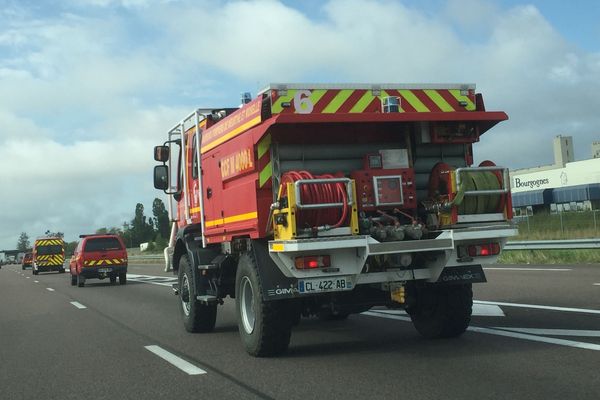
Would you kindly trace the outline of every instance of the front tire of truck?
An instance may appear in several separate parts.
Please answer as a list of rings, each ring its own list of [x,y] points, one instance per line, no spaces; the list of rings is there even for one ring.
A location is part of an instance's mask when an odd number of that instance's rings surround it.
[[[203,304],[196,299],[197,290],[192,271],[191,265],[187,256],[183,256],[180,260],[179,265],[179,294],[183,319],[185,328],[188,332],[195,333],[203,332],[201,333],[211,332],[214,328],[216,322],[217,308],[217,304]]]
[[[466,331],[471,319],[473,293],[471,284],[465,284],[461,285],[440,286],[432,285],[416,288],[416,301],[415,305],[407,309],[413,323],[417,331],[426,338],[449,338],[459,336]]]
[[[250,355],[258,357],[265,357],[277,355],[286,351],[289,345],[293,320],[292,304],[288,301],[283,300],[275,301],[263,301],[261,283],[256,262],[251,254],[246,253],[240,257],[236,275],[235,296],[238,327],[243,344]]]

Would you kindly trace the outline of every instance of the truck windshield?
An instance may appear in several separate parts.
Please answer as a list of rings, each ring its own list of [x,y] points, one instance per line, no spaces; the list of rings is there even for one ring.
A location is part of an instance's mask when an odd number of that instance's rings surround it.
[[[87,240],[85,246],[84,251],[100,251],[117,250],[121,250],[122,246],[117,238],[95,238]]]
[[[38,246],[37,249],[37,254],[40,255],[45,255],[58,254],[62,253],[62,246],[58,245],[51,245],[47,246]]]

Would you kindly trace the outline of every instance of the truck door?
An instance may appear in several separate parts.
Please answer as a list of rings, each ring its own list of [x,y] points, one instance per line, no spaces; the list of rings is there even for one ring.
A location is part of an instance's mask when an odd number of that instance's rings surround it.
[[[220,150],[214,150],[202,156],[202,164],[204,173],[202,178],[203,182],[202,195],[204,199],[205,215],[205,226],[207,235],[215,234],[219,234],[223,232],[223,185],[220,172],[220,159],[222,154]]]

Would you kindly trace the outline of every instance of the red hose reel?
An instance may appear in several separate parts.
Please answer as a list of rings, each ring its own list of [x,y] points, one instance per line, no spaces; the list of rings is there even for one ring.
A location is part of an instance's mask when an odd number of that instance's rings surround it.
[[[296,226],[312,228],[328,225],[332,228],[337,228],[345,224],[349,214],[348,195],[344,183],[337,182],[333,183],[313,183],[307,182],[300,185],[300,199],[302,204],[321,204],[342,203],[343,207],[331,207],[316,209],[298,209],[296,212]],[[293,183],[300,180],[330,179],[338,178],[332,174],[314,175],[307,171],[290,171],[283,174],[281,181],[282,188],[281,197],[287,196],[287,183]]]

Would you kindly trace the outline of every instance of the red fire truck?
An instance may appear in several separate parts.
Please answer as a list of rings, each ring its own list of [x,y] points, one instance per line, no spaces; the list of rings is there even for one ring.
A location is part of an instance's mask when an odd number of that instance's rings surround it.
[[[455,337],[466,331],[472,313],[472,284],[486,281],[482,265],[495,262],[508,237],[517,233],[513,223],[508,170],[488,161],[473,167],[473,144],[493,126],[509,117],[503,112],[485,110],[483,99],[471,84],[441,85],[371,84],[271,84],[253,99],[247,93],[240,108],[197,109],[170,129],[165,144],[154,147],[154,159],[162,163],[154,168],[154,186],[167,192],[173,226],[170,245],[165,251],[167,264],[179,277],[173,291],[179,296],[185,329],[191,332],[209,332],[214,328],[218,305],[228,296],[235,299],[240,336],[249,355],[268,356],[282,353],[289,345],[292,327],[303,317],[318,316],[324,319],[342,319],[377,306],[406,309],[417,331],[427,337]]]

